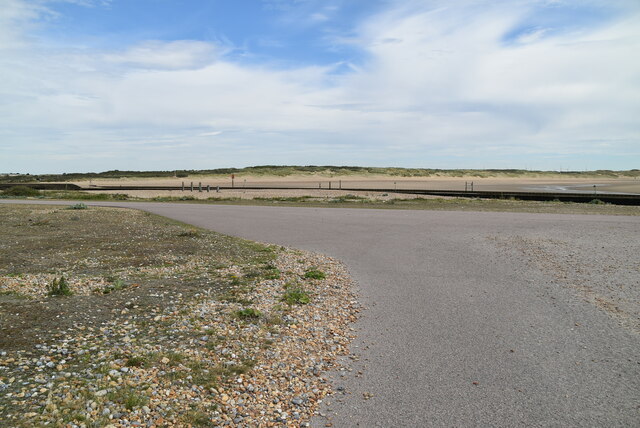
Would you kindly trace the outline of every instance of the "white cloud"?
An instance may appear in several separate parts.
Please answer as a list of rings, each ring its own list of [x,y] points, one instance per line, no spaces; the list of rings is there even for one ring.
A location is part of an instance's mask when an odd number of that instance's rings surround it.
[[[105,54],[104,58],[107,62],[111,62],[136,68],[159,69],[175,70],[196,68],[205,65],[214,61],[218,55],[218,51],[217,47],[209,43],[196,41],[181,40],[172,42],[148,41],[132,47],[123,52]]]
[[[145,160],[137,168],[207,167],[267,163],[395,164],[433,166],[431,158],[460,157],[463,166],[496,166],[474,164],[478,156],[502,156],[517,163],[531,155],[555,153],[569,156],[618,154],[639,157],[640,72],[638,14],[582,34],[545,35],[542,30],[521,37],[520,43],[505,44],[503,38],[528,11],[524,2],[467,10],[460,7],[415,8],[415,3],[406,3],[367,19],[354,32],[350,42],[367,53],[367,61],[345,74],[336,74],[334,65],[283,70],[262,66],[237,64],[226,57],[224,48],[200,41],[147,42],[112,52],[65,49],[45,51],[13,25],[0,30],[0,75],[0,171],[8,169],[7,153],[23,150],[22,159],[30,159],[28,154],[41,153],[40,170],[52,170],[46,159],[54,159],[77,171],[85,167],[76,160],[86,158],[97,169],[125,168],[134,156]],[[28,22],[44,11],[10,0],[8,16],[0,16],[0,23]],[[185,148],[199,151],[195,159]]]

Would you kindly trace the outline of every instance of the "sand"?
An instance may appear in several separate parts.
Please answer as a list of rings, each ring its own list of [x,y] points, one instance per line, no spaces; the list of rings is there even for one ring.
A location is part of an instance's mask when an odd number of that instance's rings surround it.
[[[244,189],[232,190],[224,189],[217,192],[213,187],[209,193],[205,189],[201,192],[196,189],[192,193],[190,190],[180,191],[135,190],[119,191],[101,191],[100,193],[114,194],[123,193],[135,198],[142,198],[146,199],[160,197],[192,197],[196,199],[240,199],[247,200],[265,198],[285,198],[308,197],[320,200],[332,199],[353,196],[379,201],[395,199],[412,199],[421,198],[425,199],[440,198],[439,196],[376,192],[366,191],[326,190],[312,189],[288,189],[276,190],[272,189],[256,190],[242,190]]]
[[[269,176],[244,176],[236,175],[233,185],[239,189],[246,187],[306,187],[310,189],[398,189],[459,190],[465,190],[465,184],[470,191],[472,182],[474,190],[498,191],[590,191],[594,190],[605,192],[640,193],[640,179],[551,178],[545,177],[491,177],[487,178],[471,177],[419,177],[361,176],[335,176],[331,177],[318,175],[294,175],[285,177]],[[232,186],[231,177],[209,176],[194,176],[183,178],[153,178],[79,181],[73,183],[83,186],[125,186],[129,185],[150,186],[180,186],[183,182],[188,188],[192,182],[197,187],[201,182],[203,187]],[[246,197],[247,193],[238,194],[243,190],[237,190],[232,197]],[[325,192],[321,196],[328,196]]]

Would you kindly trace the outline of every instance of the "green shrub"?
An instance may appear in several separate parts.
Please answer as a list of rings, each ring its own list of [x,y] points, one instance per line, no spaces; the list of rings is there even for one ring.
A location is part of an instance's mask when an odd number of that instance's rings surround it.
[[[268,280],[271,280],[280,279],[281,275],[281,273],[279,269],[275,266],[271,264],[266,264],[264,268],[264,278]]]
[[[606,204],[605,202],[599,199],[594,199],[589,202],[591,204]]]
[[[304,275],[304,278],[311,279],[316,279],[321,280],[326,278],[326,274],[323,272],[319,270],[315,269],[311,269],[311,270],[306,271]]]
[[[41,192],[33,188],[26,186],[14,186],[3,191],[3,194],[7,196],[12,196],[31,197],[40,196]]]
[[[43,194],[48,198],[56,199],[79,200],[98,200],[102,201],[107,200],[124,200],[128,199],[128,196],[124,194],[117,194],[97,193],[90,191],[47,191]]]
[[[259,310],[251,308],[244,308],[246,309],[239,310],[235,312],[235,316],[238,318],[243,319],[256,319],[261,318],[262,314]]]
[[[141,356],[134,356],[132,357],[131,357],[127,360],[126,365],[128,367],[143,367],[147,361],[145,357]]]
[[[149,403],[149,398],[141,393],[142,392],[135,390],[133,387],[127,386],[112,392],[108,396],[109,400],[117,403],[123,405],[127,410],[131,411],[136,408],[144,406]]]
[[[113,279],[111,283],[106,285],[102,291],[103,294],[108,294],[112,292],[112,291],[116,291],[124,289],[127,286],[125,282],[120,279]]]
[[[301,288],[297,287],[295,288],[290,288],[286,290],[281,300],[289,305],[300,304],[308,304],[310,301],[310,297],[308,293]]]
[[[47,286],[48,295],[53,296],[68,296],[73,294],[69,287],[67,282],[63,275],[58,279],[54,278],[53,282]]]
[[[87,205],[83,203],[78,203],[68,207],[68,209],[73,210],[82,210],[87,209]]]

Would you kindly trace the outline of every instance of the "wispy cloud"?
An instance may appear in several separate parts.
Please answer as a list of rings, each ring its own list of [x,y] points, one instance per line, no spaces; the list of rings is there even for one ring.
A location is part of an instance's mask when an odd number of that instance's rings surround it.
[[[104,57],[105,61],[135,68],[158,69],[173,70],[197,68],[209,64],[215,60],[220,50],[217,46],[205,42],[180,40],[170,42],[148,41],[130,48],[122,52],[107,53]]]
[[[640,8],[622,4],[625,13],[573,31],[555,31],[530,21],[545,6],[538,1],[449,3],[400,1],[352,26],[347,37],[332,40],[361,50],[364,60],[358,64],[333,64],[288,68],[235,62],[225,45],[199,40],[150,40],[120,49],[65,48],[47,49],[30,36],[29,26],[52,15],[43,2],[34,5],[17,0],[3,0],[5,12],[0,18],[0,168],[40,171],[122,168],[133,162],[136,168],[189,168],[266,163],[317,163],[463,167],[482,166],[557,168],[558,164],[548,164],[549,155],[560,155],[566,167],[572,158],[582,163],[590,155],[595,167],[631,168],[640,158],[640,87],[637,80],[640,75],[640,31],[637,26]],[[609,158],[607,166],[594,163]],[[510,36],[516,43],[504,43]]]

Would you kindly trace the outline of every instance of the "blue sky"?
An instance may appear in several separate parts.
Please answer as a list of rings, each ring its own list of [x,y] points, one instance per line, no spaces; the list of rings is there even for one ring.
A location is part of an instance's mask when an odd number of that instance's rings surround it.
[[[267,164],[317,164],[454,168],[602,169],[640,169],[640,6],[637,1],[561,0],[458,1],[420,0],[0,0],[0,151],[0,172],[28,172],[33,173],[137,169],[148,170],[194,169]]]
[[[44,43],[51,41],[69,43],[90,43],[91,47],[117,49],[148,40],[166,41],[181,40],[197,40],[224,46],[230,49],[226,56],[237,61],[254,62],[274,62],[280,65],[292,66],[305,64],[331,63],[357,58],[359,50],[331,43],[331,36],[347,34],[355,23],[379,9],[382,3],[374,0],[329,1],[185,0],[181,1],[161,0],[136,0],[98,3],[90,5],[65,2],[56,4],[53,9],[60,15],[42,29],[38,35]]]

